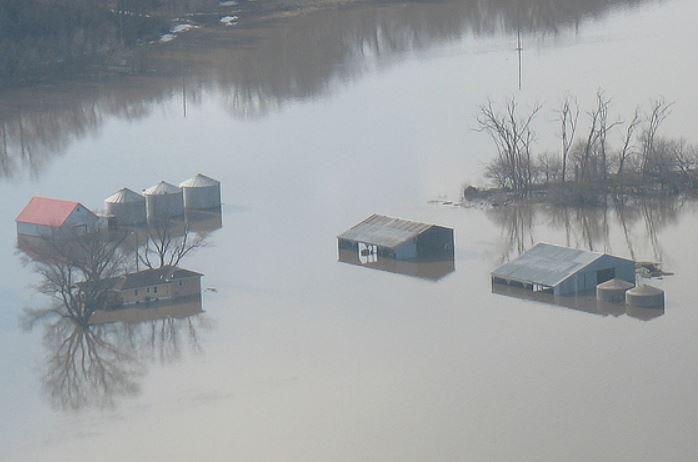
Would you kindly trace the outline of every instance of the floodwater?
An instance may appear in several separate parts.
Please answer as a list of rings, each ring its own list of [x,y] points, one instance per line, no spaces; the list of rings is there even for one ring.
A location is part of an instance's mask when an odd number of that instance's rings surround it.
[[[657,94],[676,102],[664,133],[697,142],[693,110],[698,104],[695,20],[698,6],[693,0],[523,2],[526,11],[516,11],[517,1],[396,4],[310,14],[232,30],[193,33],[137,57],[132,76],[97,81],[63,82],[0,92],[0,125],[3,131],[0,225],[0,369],[0,444],[3,460],[185,460],[573,460],[580,461],[695,460],[698,450],[697,357],[695,295],[698,211],[693,201],[637,201],[596,209],[523,208],[486,210],[442,205],[443,200],[456,200],[463,183],[481,181],[483,163],[494,154],[485,135],[472,131],[477,105],[516,94],[524,105],[541,102],[546,105],[536,127],[541,148],[554,149],[553,107],[568,93],[587,104],[600,86],[615,99],[612,111],[621,118]],[[223,188],[222,227],[209,234],[209,244],[188,256],[184,267],[204,273],[203,313],[182,313],[175,319],[95,326],[89,334],[109,345],[129,345],[127,356],[109,348],[102,356],[117,383],[100,389],[99,378],[82,373],[64,374],[86,393],[84,402],[66,394],[52,350],[70,329],[38,324],[30,332],[18,326],[22,309],[50,303],[36,288],[40,276],[17,254],[14,218],[33,194],[82,201],[87,207],[102,208],[102,199],[124,186],[139,190],[164,179],[176,183],[200,171],[222,181]],[[604,311],[548,304],[492,293],[488,271],[539,240],[588,248],[661,263],[676,275],[652,282],[667,291],[665,312]],[[336,235],[374,212],[440,224],[455,228],[455,263],[436,278],[376,270],[338,261]],[[517,31],[523,34],[522,89],[518,91]]]

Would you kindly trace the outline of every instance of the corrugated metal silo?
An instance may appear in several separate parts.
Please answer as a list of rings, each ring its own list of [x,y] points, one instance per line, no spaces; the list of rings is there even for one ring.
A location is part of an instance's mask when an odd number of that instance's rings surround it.
[[[143,196],[127,188],[123,188],[112,195],[105,200],[105,206],[107,214],[115,217],[116,221],[118,225],[139,225],[145,223],[147,218],[146,211],[146,201]]]
[[[145,190],[144,191],[148,221],[154,221],[182,216],[184,213],[183,194],[181,189],[162,180],[161,182]]]
[[[179,187],[183,189],[184,205],[186,209],[213,209],[221,205],[221,191],[220,182],[216,180],[199,173],[193,177],[180,183]]]

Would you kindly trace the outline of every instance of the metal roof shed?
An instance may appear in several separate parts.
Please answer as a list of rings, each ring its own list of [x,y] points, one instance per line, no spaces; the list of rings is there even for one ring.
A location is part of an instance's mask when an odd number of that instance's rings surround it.
[[[516,259],[501,266],[491,273],[493,283],[511,285],[528,288],[534,291],[551,291],[556,295],[569,295],[594,289],[599,284],[615,278],[635,284],[635,266],[632,260],[617,257],[606,254],[543,243],[539,243]]]
[[[449,228],[374,214],[365,220],[338,236],[338,244],[339,250],[351,250],[359,252],[364,251],[374,253],[379,257],[394,258],[399,260],[436,259],[453,258],[453,230]]]

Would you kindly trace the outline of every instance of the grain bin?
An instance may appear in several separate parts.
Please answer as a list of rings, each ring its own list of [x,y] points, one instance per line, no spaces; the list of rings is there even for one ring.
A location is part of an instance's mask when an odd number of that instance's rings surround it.
[[[634,284],[618,279],[612,279],[601,284],[597,285],[596,292],[597,299],[600,301],[614,303],[622,303],[625,299],[625,292],[633,288]]]
[[[181,189],[166,182],[162,181],[156,185],[144,190],[146,203],[147,217],[150,222],[182,216],[184,213],[183,198],[183,194]]]
[[[631,307],[648,308],[664,308],[664,291],[655,287],[644,285],[638,285],[638,286],[626,292],[626,304]]]
[[[220,182],[199,173],[193,177],[180,183],[179,186],[183,191],[184,205],[186,209],[212,209],[221,206],[221,191]]]
[[[105,206],[107,214],[115,218],[117,225],[139,225],[146,222],[146,201],[143,196],[127,188],[123,188],[112,195],[105,199]]]

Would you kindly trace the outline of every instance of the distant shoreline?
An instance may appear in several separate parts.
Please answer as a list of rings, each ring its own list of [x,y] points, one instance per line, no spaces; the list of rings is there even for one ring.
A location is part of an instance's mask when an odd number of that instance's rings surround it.
[[[26,37],[0,36],[0,45],[10,42],[15,49],[10,51],[8,46],[0,55],[0,62],[5,69],[0,69],[0,89],[4,90],[42,84],[57,80],[98,76],[109,77],[132,74],[130,63],[138,60],[140,54],[155,47],[169,45],[170,41],[161,41],[162,37],[170,35],[175,42],[185,41],[196,31],[178,32],[173,29],[178,25],[190,24],[201,32],[211,32],[222,29],[227,30],[253,29],[265,22],[324,11],[369,5],[380,6],[396,3],[396,0],[303,0],[269,1],[247,0],[235,5],[219,5],[184,14],[167,14],[162,11],[120,14],[113,10],[95,9],[82,11],[92,21],[89,25],[93,33],[98,29],[111,30],[111,36],[106,32],[99,36],[93,35],[94,44],[87,41],[82,46],[90,51],[60,50],[50,34],[45,37],[31,37],[25,42]],[[129,28],[138,30],[127,32],[113,30],[122,18],[139,23]],[[57,29],[72,23],[73,17],[66,14],[62,24],[57,20],[53,23]],[[226,16],[238,18],[227,26],[220,20]],[[41,27],[46,25],[30,23],[28,27]],[[75,34],[84,33],[76,27]]]

